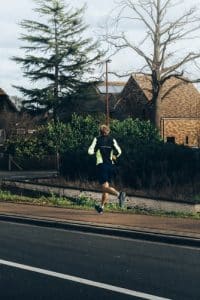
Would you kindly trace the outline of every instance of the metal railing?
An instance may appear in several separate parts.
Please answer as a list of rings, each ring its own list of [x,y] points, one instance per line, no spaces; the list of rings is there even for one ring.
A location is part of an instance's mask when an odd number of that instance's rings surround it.
[[[24,157],[20,158],[12,155],[4,153],[0,153],[0,171],[20,171],[41,170],[55,170],[59,171],[59,157],[56,155],[47,155],[40,158],[28,158]]]

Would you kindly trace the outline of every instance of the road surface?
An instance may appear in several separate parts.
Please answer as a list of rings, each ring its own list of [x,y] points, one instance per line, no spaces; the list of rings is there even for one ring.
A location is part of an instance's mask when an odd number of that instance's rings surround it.
[[[90,300],[122,300],[135,299],[164,300],[168,299],[179,300],[200,300],[200,287],[199,283],[200,273],[200,249],[152,242],[86,233],[5,222],[0,222],[0,299],[5,300],[67,300]]]

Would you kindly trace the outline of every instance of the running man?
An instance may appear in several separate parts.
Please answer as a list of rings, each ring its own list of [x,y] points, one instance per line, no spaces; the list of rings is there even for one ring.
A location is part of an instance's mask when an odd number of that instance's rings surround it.
[[[114,165],[116,160],[121,154],[121,150],[116,140],[110,136],[110,128],[106,125],[100,125],[100,136],[94,138],[88,150],[88,155],[92,155],[96,154],[96,161],[98,177],[99,182],[102,188],[102,194],[101,205],[96,205],[95,208],[98,213],[103,213],[104,206],[108,199],[108,194],[112,194],[118,196],[120,206],[123,206],[126,196],[125,192],[118,192],[115,188],[110,186],[110,184],[114,174],[114,170],[115,166]]]

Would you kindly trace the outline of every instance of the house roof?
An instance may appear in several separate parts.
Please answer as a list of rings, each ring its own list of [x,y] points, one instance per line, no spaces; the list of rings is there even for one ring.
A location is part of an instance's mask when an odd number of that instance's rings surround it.
[[[169,99],[180,98],[187,100],[192,98],[193,100],[198,99],[200,99],[200,94],[196,87],[191,83],[189,83],[175,77],[172,77],[164,83],[161,93],[161,98],[164,99],[168,98]],[[133,74],[132,77],[137,83],[144,93],[148,101],[149,99],[150,101],[152,95],[151,90],[151,77],[147,75],[139,74]]]
[[[127,82],[113,82],[109,81],[108,84],[108,93],[111,94],[120,94],[122,91],[126,83]],[[97,89],[100,94],[106,94],[106,82],[102,82],[102,83],[97,84]]]
[[[0,88],[0,97],[2,95],[6,95],[5,91],[4,90]]]
[[[5,100],[6,101],[8,106],[13,112],[17,112],[17,109],[15,105],[11,100],[4,90],[1,88],[0,89],[0,98],[2,97],[5,104]]]

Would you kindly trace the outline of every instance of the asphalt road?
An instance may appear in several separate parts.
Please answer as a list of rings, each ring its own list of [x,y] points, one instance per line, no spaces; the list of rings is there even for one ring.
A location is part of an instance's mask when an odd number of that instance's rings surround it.
[[[67,300],[89,300],[108,300],[145,299],[154,300],[158,299],[191,300],[200,300],[200,287],[199,283],[200,273],[200,249],[196,248],[179,246],[135,240],[78,232],[4,222],[0,222],[0,300],[11,300]]]

